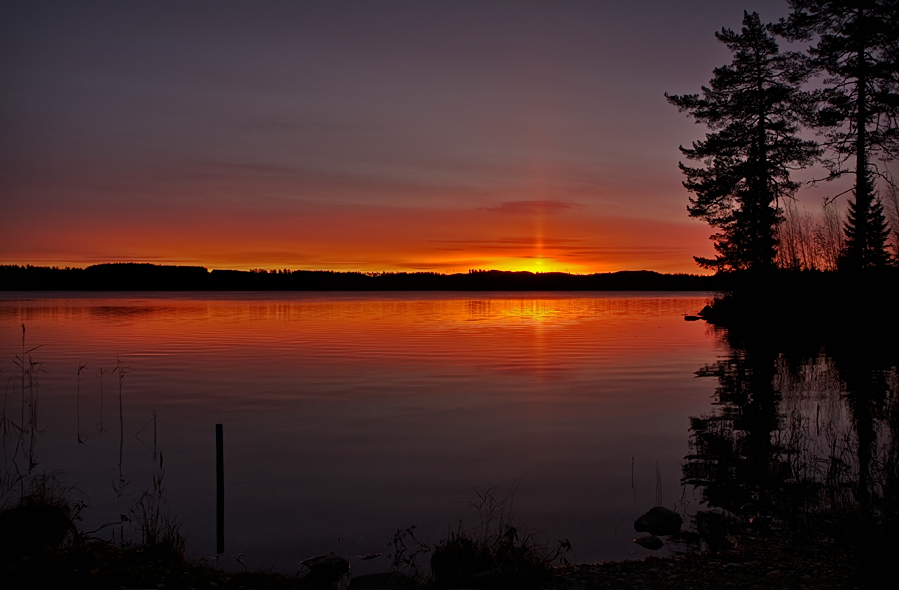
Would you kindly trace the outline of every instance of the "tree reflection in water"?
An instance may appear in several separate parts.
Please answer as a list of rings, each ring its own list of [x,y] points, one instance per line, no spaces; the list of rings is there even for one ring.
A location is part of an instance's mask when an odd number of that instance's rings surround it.
[[[896,372],[899,355],[895,334],[877,334],[872,325],[857,323],[837,328],[808,324],[775,330],[748,325],[713,328],[727,352],[720,360],[697,371],[698,377],[714,377],[719,381],[710,413],[690,420],[690,451],[683,465],[683,482],[698,488],[705,508],[696,515],[694,524],[711,550],[729,546],[728,534],[770,527],[800,538],[829,539],[857,552],[860,567],[868,573],[895,542],[891,535],[897,524],[897,499],[899,495],[899,377]]]

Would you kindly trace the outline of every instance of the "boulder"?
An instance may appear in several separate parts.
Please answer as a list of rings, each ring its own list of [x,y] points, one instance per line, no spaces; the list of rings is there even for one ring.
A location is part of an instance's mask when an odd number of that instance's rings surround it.
[[[41,502],[27,496],[15,507],[0,511],[0,549],[1,553],[28,552],[46,546],[60,546],[67,535],[75,531],[68,505]]]
[[[683,521],[680,515],[670,509],[663,507],[653,507],[646,513],[640,516],[634,523],[634,527],[637,532],[647,532],[651,535],[669,535],[680,531]]]
[[[638,537],[633,540],[633,542],[645,548],[652,550],[658,550],[663,546],[663,542],[657,536],[653,535]]]

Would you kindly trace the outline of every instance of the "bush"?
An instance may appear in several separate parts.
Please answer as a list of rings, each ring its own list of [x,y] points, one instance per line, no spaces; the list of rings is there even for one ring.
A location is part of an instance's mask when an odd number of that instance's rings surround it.
[[[45,547],[58,547],[71,535],[75,533],[74,521],[81,508],[81,504],[76,504],[74,510],[68,496],[69,491],[63,488],[53,476],[44,474],[33,479],[29,487],[16,504],[0,511],[0,549],[4,554],[31,551]]]
[[[436,544],[430,562],[435,586],[439,588],[462,587],[485,588],[540,588],[547,583],[552,573],[552,566],[557,559],[567,563],[562,553],[571,549],[567,541],[560,541],[557,548],[551,549],[550,544],[540,535],[535,532],[523,532],[511,524],[514,487],[505,499],[500,501],[494,496],[495,487],[482,493],[474,490],[479,499],[470,505],[478,510],[481,521],[480,527],[474,532],[468,532],[461,529]]]

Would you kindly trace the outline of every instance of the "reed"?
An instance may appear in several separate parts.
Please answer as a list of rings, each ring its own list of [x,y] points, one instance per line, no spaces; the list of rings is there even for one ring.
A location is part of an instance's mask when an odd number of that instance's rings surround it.
[[[19,395],[19,421],[10,416],[9,399],[16,397],[15,387],[10,388],[13,380],[9,380],[5,391],[1,416],[3,445],[3,463],[0,475],[0,501],[5,502],[12,491],[18,489],[18,496],[25,496],[29,477],[33,474],[37,465],[35,451],[38,433],[39,376],[43,369],[41,362],[34,360],[31,354],[41,346],[28,348],[26,341],[26,328],[22,324],[21,351],[12,361],[18,369]]]
[[[154,411],[151,420],[134,435],[151,453],[153,464],[150,486],[131,502],[126,515],[115,521],[103,524],[91,531],[80,530],[76,525],[87,505],[81,498],[82,494],[75,487],[65,488],[61,482],[62,472],[40,472],[37,451],[42,430],[38,429],[40,389],[39,375],[44,372],[43,365],[32,354],[42,346],[29,347],[25,339],[26,329],[22,325],[21,351],[13,360],[17,370],[16,375],[7,379],[0,414],[0,436],[3,445],[2,468],[0,472],[0,521],[19,518],[18,514],[56,511],[56,524],[68,517],[70,535],[58,538],[53,534],[44,537],[55,539],[54,544],[76,545],[96,540],[95,534],[111,528],[114,539],[118,527],[118,544],[131,544],[131,537],[125,535],[124,526],[130,524],[141,544],[167,550],[183,557],[185,540],[181,532],[181,521],[172,515],[165,500],[164,485],[165,468],[162,453],[158,451],[158,417]],[[124,476],[124,407],[126,367],[119,360],[112,370],[98,368],[101,401],[98,431],[101,436],[106,430],[103,424],[103,376],[108,373],[116,376],[119,426],[117,471],[118,477],[112,486],[117,498],[124,496],[129,483]],[[89,442],[81,433],[81,376],[88,366],[80,363],[76,372],[75,394],[77,443],[84,446]],[[39,532],[52,524],[35,521],[27,527]],[[152,444],[147,444],[140,435],[152,425]],[[8,537],[24,534],[13,526],[17,533],[4,532]],[[10,400],[18,400],[20,408],[11,407]]]
[[[113,485],[119,498],[125,493],[125,489],[128,484],[125,479],[123,471],[124,441],[124,424],[123,401],[123,390],[126,368],[122,366],[117,358],[117,363],[112,372],[118,376],[118,399],[119,421],[119,455],[117,468],[119,479],[117,485]]]
[[[185,539],[181,532],[182,522],[177,518],[172,516],[166,504],[164,497],[164,481],[165,471],[163,453],[158,454],[158,467],[152,478],[151,488],[143,493],[138,499],[134,501],[129,510],[131,520],[140,534],[143,545],[156,551],[165,551],[184,558],[185,552]]]
[[[472,585],[494,588],[542,588],[551,578],[553,566],[557,564],[568,565],[566,554],[572,550],[567,538],[554,546],[542,532],[524,528],[513,515],[514,499],[521,481],[520,477],[510,487],[504,496],[500,497],[496,487],[481,491],[473,487],[476,499],[468,503],[478,513],[479,525],[473,530],[464,530],[460,522],[457,529],[435,545],[430,560],[434,588],[445,588]]]
[[[97,377],[99,380],[99,420],[97,427],[98,432],[102,434],[104,431],[103,413],[104,401],[103,376],[106,370],[101,367],[97,372]]]
[[[80,365],[77,370],[76,393],[76,435],[78,444],[85,444],[86,440],[82,439],[80,425],[81,406],[80,402],[81,398],[81,373],[88,366],[84,365]]]

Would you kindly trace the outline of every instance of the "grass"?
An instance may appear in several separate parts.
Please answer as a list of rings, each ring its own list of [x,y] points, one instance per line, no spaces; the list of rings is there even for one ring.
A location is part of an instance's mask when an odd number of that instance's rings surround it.
[[[53,475],[34,477],[26,492],[17,503],[0,511],[0,568],[5,582],[15,587],[78,587],[289,588],[310,589],[331,587],[329,580],[313,580],[298,573],[291,575],[273,572],[225,572],[208,561],[191,559],[186,556],[179,523],[166,512],[163,499],[164,465],[160,454],[158,475],[154,477],[154,486],[133,503],[128,519],[141,533],[141,543],[121,545],[100,539],[78,530],[76,524],[85,505],[77,500],[77,490],[64,488]],[[478,500],[471,502],[481,517],[480,525],[472,531],[457,530],[432,548],[416,541],[413,527],[398,531],[394,541],[392,587],[444,589],[462,586],[488,588],[539,588],[551,583],[553,566],[570,547],[564,542],[552,551],[537,533],[522,533],[513,523],[509,498],[498,500],[492,490],[477,493]],[[425,571],[423,556],[430,553],[430,572]]]
[[[561,541],[554,548],[540,532],[525,529],[513,516],[514,499],[520,481],[519,477],[502,497],[495,486],[482,492],[473,487],[476,499],[467,503],[477,513],[479,522],[473,529],[465,529],[460,521],[456,531],[449,531],[446,537],[431,547],[419,541],[415,536],[415,526],[397,530],[392,543],[393,551],[390,555],[394,577],[389,581],[393,586],[438,589],[463,587],[470,588],[540,588],[550,583],[555,565],[568,563],[565,554],[572,548],[567,540]]]
[[[37,450],[42,431],[38,426],[39,376],[43,369],[41,363],[33,358],[33,354],[40,346],[29,348],[26,344],[26,331],[23,324],[21,353],[13,359],[18,373],[8,380],[0,417],[0,435],[2,439],[2,468],[0,472],[0,548],[3,555],[3,567],[9,577],[49,581],[54,576],[63,580],[66,570],[64,564],[69,563],[74,554],[96,557],[126,550],[94,537],[101,530],[120,527],[119,544],[125,545],[124,525],[129,523],[140,540],[136,552],[166,556],[174,563],[184,560],[185,542],[178,519],[170,515],[164,500],[164,464],[162,454],[156,454],[157,443],[154,412],[153,451],[154,467],[150,487],[131,503],[127,514],[92,531],[81,531],[77,525],[87,506],[76,488],[63,486],[59,473],[40,471]],[[126,370],[119,362],[111,372],[118,376],[119,438],[118,481],[112,484],[117,496],[121,497],[127,484],[122,472],[122,449],[124,437],[123,399]],[[81,433],[81,373],[87,366],[80,365],[76,377],[76,402],[77,444],[87,444]],[[10,399],[19,401],[20,408],[10,408]],[[99,370],[102,396],[102,376],[105,370]]]

